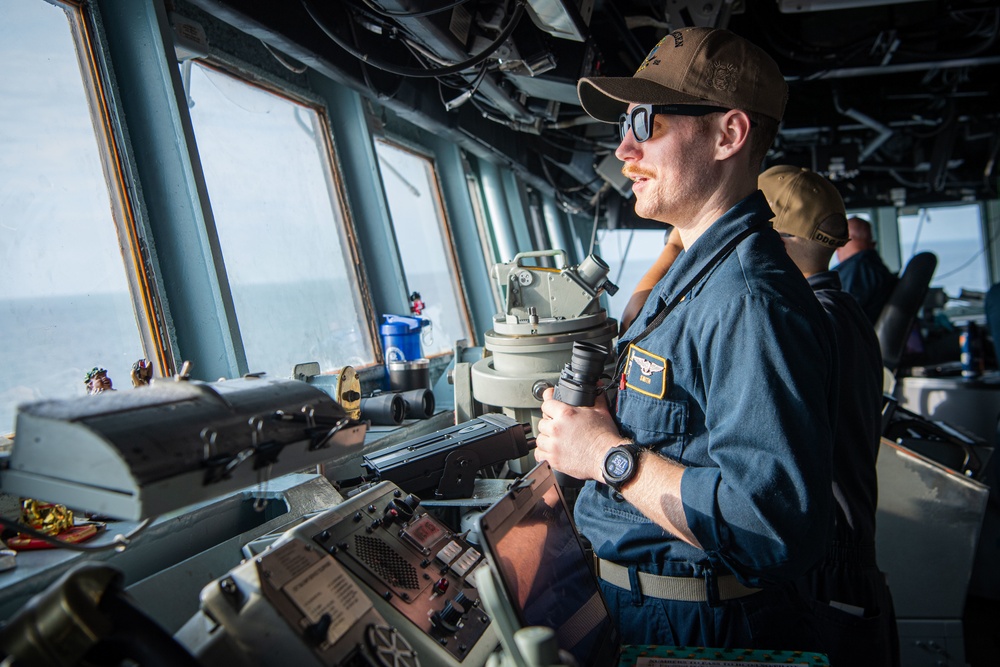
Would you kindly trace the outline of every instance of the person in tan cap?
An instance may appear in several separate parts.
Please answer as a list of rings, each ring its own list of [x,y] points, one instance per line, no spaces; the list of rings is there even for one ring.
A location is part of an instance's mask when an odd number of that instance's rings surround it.
[[[788,165],[771,167],[759,176],[759,186],[774,213],[773,226],[782,238],[789,256],[803,273],[833,325],[837,337],[840,383],[834,438],[833,484],[836,526],[835,538],[825,559],[797,583],[801,593],[809,602],[810,620],[823,643],[822,648],[834,665],[899,665],[899,646],[891,594],[875,559],[875,524],[878,493],[876,463],[882,428],[882,359],[878,340],[864,311],[852,296],[842,289],[838,272],[828,269],[834,252],[848,241],[848,223],[843,199],[833,184],[812,170]]]
[[[625,643],[744,648],[816,650],[817,645],[800,615],[801,604],[791,585],[823,557],[833,532],[832,429],[837,382],[833,331],[819,304],[770,225],[772,214],[756,180],[783,113],[788,89],[775,62],[759,48],[729,31],[686,27],[668,34],[652,49],[633,77],[583,78],[577,85],[583,110],[599,120],[618,124],[620,144],[615,152],[632,184],[637,214],[675,227],[685,248],[653,290],[618,346],[618,368],[612,380],[616,398],[590,408],[569,406],[545,394],[536,442],[536,458],[585,483],[574,506],[577,527],[593,546],[602,591]]]

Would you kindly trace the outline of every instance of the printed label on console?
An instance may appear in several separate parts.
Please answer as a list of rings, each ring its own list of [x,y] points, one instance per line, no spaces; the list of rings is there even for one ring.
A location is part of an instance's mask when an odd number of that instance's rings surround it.
[[[290,581],[283,589],[285,593],[307,618],[310,625],[316,623],[326,614],[330,615],[331,622],[327,636],[327,641],[332,644],[338,641],[350,628],[357,619],[371,608],[372,604],[370,600],[353,581],[341,565],[331,558],[322,558],[300,575]]]

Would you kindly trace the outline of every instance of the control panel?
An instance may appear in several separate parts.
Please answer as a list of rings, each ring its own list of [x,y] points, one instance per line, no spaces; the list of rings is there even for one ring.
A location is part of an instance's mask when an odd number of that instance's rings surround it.
[[[481,552],[421,507],[418,497],[405,493],[390,482],[382,482],[336,506],[315,515],[277,537],[259,552],[202,591],[202,614],[225,631],[211,630],[212,642],[185,642],[201,660],[226,660],[256,664],[385,665],[483,665],[499,643],[492,621],[482,605],[473,574],[485,565]]]
[[[461,661],[481,637],[491,621],[482,608],[478,592],[468,574],[483,561],[481,553],[420,507],[418,497],[406,494],[390,483],[383,482],[353,501],[349,500],[336,514],[316,517],[295,532],[311,532],[310,538],[363,583],[457,660]]]

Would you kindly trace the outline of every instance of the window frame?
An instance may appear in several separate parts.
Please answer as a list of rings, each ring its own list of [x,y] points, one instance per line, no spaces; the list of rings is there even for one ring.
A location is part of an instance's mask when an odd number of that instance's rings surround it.
[[[142,206],[133,187],[134,177],[126,134],[119,119],[120,109],[117,104],[117,88],[104,46],[105,40],[100,23],[95,17],[93,4],[77,0],[46,0],[66,12],[81,72],[109,196],[111,215],[115,225],[144,356],[152,361],[155,375],[168,375],[176,370],[175,362],[163,305],[155,288],[154,270],[150,259],[149,244],[140,224]]]
[[[214,52],[206,56],[196,58],[202,66],[233,78],[295,104],[310,108],[317,116],[318,124],[322,129],[322,151],[327,159],[321,161],[332,207],[338,209],[342,223],[337,233],[347,254],[345,261],[347,270],[353,277],[357,292],[355,296],[362,308],[359,318],[367,337],[373,359],[352,367],[360,369],[381,366],[381,346],[378,329],[375,323],[375,309],[360,247],[353,213],[347,193],[330,116],[331,111],[326,99],[285,79],[263,71],[241,60],[233,54]],[[237,334],[231,343],[238,348],[239,370],[241,374],[250,372],[230,286],[227,282],[219,285],[228,309],[232,310]],[[224,255],[213,215],[206,219],[206,231],[217,254],[216,261],[221,264],[220,276],[226,276]],[[177,103],[187,105],[187,78],[182,76],[186,82],[181,86],[184,98]],[[199,168],[198,172],[207,197],[209,184],[205,182],[204,172]],[[182,74],[184,63],[177,61],[178,72]],[[208,200],[205,208],[211,212],[211,204]],[[332,372],[338,369],[323,369],[324,372]],[[337,224],[337,220],[331,220],[331,224]]]
[[[465,340],[474,340],[476,332],[470,311],[469,297],[466,287],[466,282],[456,249],[452,225],[441,183],[441,176],[436,156],[433,152],[391,133],[382,132],[372,135],[373,147],[380,142],[392,148],[409,154],[426,161],[433,178],[433,191],[435,206],[439,214],[438,222],[445,248],[445,253],[457,291],[460,321],[464,324]],[[386,213],[389,217],[389,222],[399,254],[398,241],[395,232],[395,224],[392,218],[388,198],[384,193],[384,179],[380,160],[376,150],[372,150],[380,177],[380,183],[386,203]],[[399,264],[407,302],[412,292],[400,254]],[[429,358],[444,356],[453,353],[449,350],[428,355]]]
[[[466,163],[466,186],[482,254],[488,273],[492,272],[492,267],[499,263],[499,252],[495,229],[492,225],[480,175],[468,162],[468,156],[464,156]],[[490,279],[488,283],[490,287],[491,303],[493,312],[501,312],[503,308],[503,302],[501,293],[495,281]]]

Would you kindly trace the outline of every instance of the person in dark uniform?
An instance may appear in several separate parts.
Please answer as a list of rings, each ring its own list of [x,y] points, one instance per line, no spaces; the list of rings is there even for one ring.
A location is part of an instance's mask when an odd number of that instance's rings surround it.
[[[791,586],[825,556],[833,532],[832,427],[837,391],[835,336],[822,308],[770,225],[771,214],[756,178],[784,111],[787,87],[775,62],[761,50],[730,31],[688,27],[669,34],[654,47],[633,77],[583,78],[577,86],[583,109],[598,120],[619,123],[621,142],[616,152],[633,184],[636,214],[677,227],[685,249],[654,288],[619,344],[614,398],[589,408],[569,406],[545,394],[536,442],[536,458],[585,483],[574,507],[577,527],[593,546],[603,593],[626,643],[745,648],[818,650],[803,622],[799,600]]]
[[[828,269],[834,250],[848,242],[848,227],[844,203],[837,189],[822,176],[801,167],[782,165],[768,168],[759,178],[759,185],[775,215],[773,228],[780,233],[789,255],[805,276],[835,329],[839,362],[840,387],[834,433],[833,484],[836,526],[834,541],[824,560],[798,583],[812,613],[810,618],[833,665],[899,665],[899,647],[891,594],[875,559],[875,519],[878,494],[876,464],[881,434],[882,382],[882,357],[875,332],[859,304],[841,288],[838,273]]]
[[[876,249],[870,223],[860,217],[850,217],[848,221],[849,241],[843,246],[835,250],[839,264],[834,268],[839,274],[843,290],[852,295],[860,304],[870,323],[874,325],[898,281],[897,276],[886,267]]]

